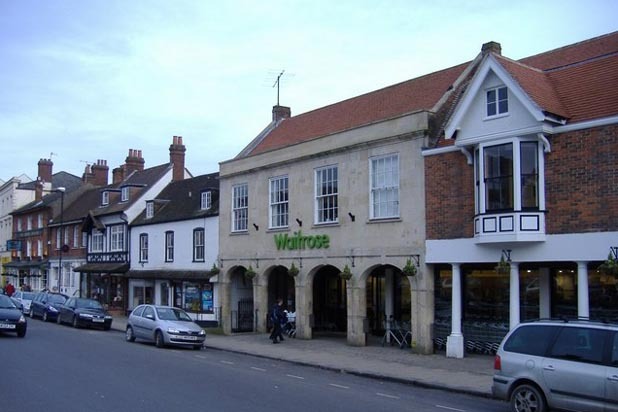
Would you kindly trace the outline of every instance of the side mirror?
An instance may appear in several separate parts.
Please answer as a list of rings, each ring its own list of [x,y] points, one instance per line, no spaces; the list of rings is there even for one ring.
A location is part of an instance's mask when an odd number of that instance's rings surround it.
[[[154,320],[154,316],[150,314],[149,314],[145,316],[147,319]]]

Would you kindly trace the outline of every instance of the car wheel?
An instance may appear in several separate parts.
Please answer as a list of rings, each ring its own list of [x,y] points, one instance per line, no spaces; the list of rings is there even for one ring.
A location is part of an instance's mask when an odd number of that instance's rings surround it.
[[[155,334],[155,345],[159,348],[163,348],[165,345],[164,339],[163,335],[161,331],[156,331]]]
[[[26,330],[22,330],[24,331],[17,332],[17,336],[20,338],[21,338],[25,337],[26,333]]]
[[[125,337],[127,342],[134,342],[136,339],[131,326],[128,326],[126,329]]]
[[[62,323],[60,315],[58,315],[56,319],[56,323],[59,325],[63,324]]]
[[[32,307],[30,308],[29,317],[33,319],[35,318],[33,309]]]
[[[49,321],[48,320],[48,313],[45,311],[43,314],[42,320],[45,322]]]
[[[515,412],[546,412],[547,410],[546,403],[543,395],[539,389],[535,386],[530,384],[523,384],[516,387],[511,396],[511,409]]]
[[[72,320],[72,326],[75,328],[79,328],[78,317],[76,316],[74,316]]]

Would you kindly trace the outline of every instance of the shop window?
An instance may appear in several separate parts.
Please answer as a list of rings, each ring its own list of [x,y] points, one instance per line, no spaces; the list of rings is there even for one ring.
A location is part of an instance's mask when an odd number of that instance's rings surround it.
[[[558,318],[564,317],[567,318],[572,318],[577,317],[577,294],[576,271],[571,269],[557,269],[552,276],[551,316]]]
[[[315,170],[315,182],[316,204],[315,208],[316,214],[316,223],[332,223],[338,221],[338,166],[329,166]]]
[[[213,313],[214,310],[213,305],[213,288],[211,283],[200,283],[184,282],[184,305],[183,309],[189,312],[196,313]]]

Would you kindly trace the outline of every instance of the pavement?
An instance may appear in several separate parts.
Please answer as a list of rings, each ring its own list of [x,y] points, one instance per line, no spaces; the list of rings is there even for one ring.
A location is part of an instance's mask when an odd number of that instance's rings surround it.
[[[290,338],[274,346],[265,333],[245,333],[229,335],[207,333],[205,348],[246,354],[367,377],[438,389],[484,397],[491,397],[491,386],[493,374],[493,356],[483,355],[468,355],[462,359],[447,358],[443,352],[430,355],[415,354],[409,349],[401,349],[396,345],[383,347],[379,338],[372,340],[368,346],[360,347],[347,345],[344,337],[317,337],[311,340]],[[112,329],[124,332],[126,328],[127,317],[113,317]]]

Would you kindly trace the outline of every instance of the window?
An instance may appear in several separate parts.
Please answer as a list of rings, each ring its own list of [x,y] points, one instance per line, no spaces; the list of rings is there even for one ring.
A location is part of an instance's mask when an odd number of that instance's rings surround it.
[[[124,225],[115,225],[110,228],[110,241],[111,239],[110,251],[124,251]]]
[[[486,94],[487,114],[488,117],[508,113],[508,92],[506,87],[501,87],[487,90]]]
[[[399,217],[399,167],[398,154],[372,158],[370,164],[371,172],[371,218],[390,218]]]
[[[328,167],[317,169],[315,173],[316,211],[316,223],[329,223],[338,221],[338,166],[328,166]]]
[[[79,246],[79,227],[77,226],[73,226],[73,246],[74,248],[78,248]]]
[[[204,261],[205,245],[205,233],[203,228],[193,230],[193,251],[194,249],[193,258],[194,261]]]
[[[170,231],[169,231],[165,233],[165,261],[168,262],[172,262],[174,259],[174,232]]]
[[[233,222],[232,231],[236,232],[239,231],[247,231],[248,217],[248,188],[247,184],[241,184],[233,187],[233,195],[232,210]]]
[[[17,231],[22,231],[22,223],[21,218],[17,218]]]
[[[122,187],[121,192],[121,202],[125,202],[129,200],[129,187]]]
[[[601,364],[603,360],[604,350],[604,345],[607,332],[605,330],[599,329],[572,327],[563,327],[548,354],[549,357],[573,361]]]
[[[26,243],[26,256],[28,257],[32,256],[32,241],[28,240]]]
[[[548,343],[552,341],[558,329],[557,327],[538,325],[540,326],[524,326],[520,327],[512,334],[504,345],[504,350],[508,352],[512,352],[529,355],[538,356],[544,356],[547,350]]]
[[[288,211],[289,207],[288,186],[288,176],[269,179],[270,218],[270,228],[280,228],[288,226]]]
[[[43,247],[42,240],[37,240],[37,248],[35,254],[35,255],[40,256],[42,256]]]
[[[59,228],[56,228],[56,249],[59,249],[61,246],[61,227],[57,227]]]
[[[27,230],[32,230],[33,218],[32,216],[28,216],[27,219]]]
[[[207,210],[211,208],[212,204],[212,196],[211,191],[206,191],[201,193],[201,209],[203,210]]]
[[[93,234],[92,232],[92,240],[91,249],[90,247],[91,252],[103,252],[104,250],[104,236],[102,233],[98,232],[94,232]]]
[[[539,208],[538,183],[538,144],[535,142],[521,142],[520,147],[521,163],[520,167],[521,179],[521,208]]]
[[[147,262],[148,260],[148,234],[140,234],[140,241],[139,245],[140,249],[139,261],[142,262]]]
[[[101,204],[104,206],[109,204],[109,192],[107,191],[103,191],[102,193]]]
[[[43,228],[43,216],[42,214],[38,214],[37,219],[37,227],[39,228]]]
[[[82,240],[81,247],[85,247],[87,246],[88,234],[87,232],[82,232]]]
[[[504,210],[513,208],[513,147],[511,143],[507,144],[489,147],[484,149],[484,175],[486,206],[486,211]]]
[[[146,204],[146,218],[150,219],[151,218],[154,216],[154,204],[152,201],[148,201]]]

